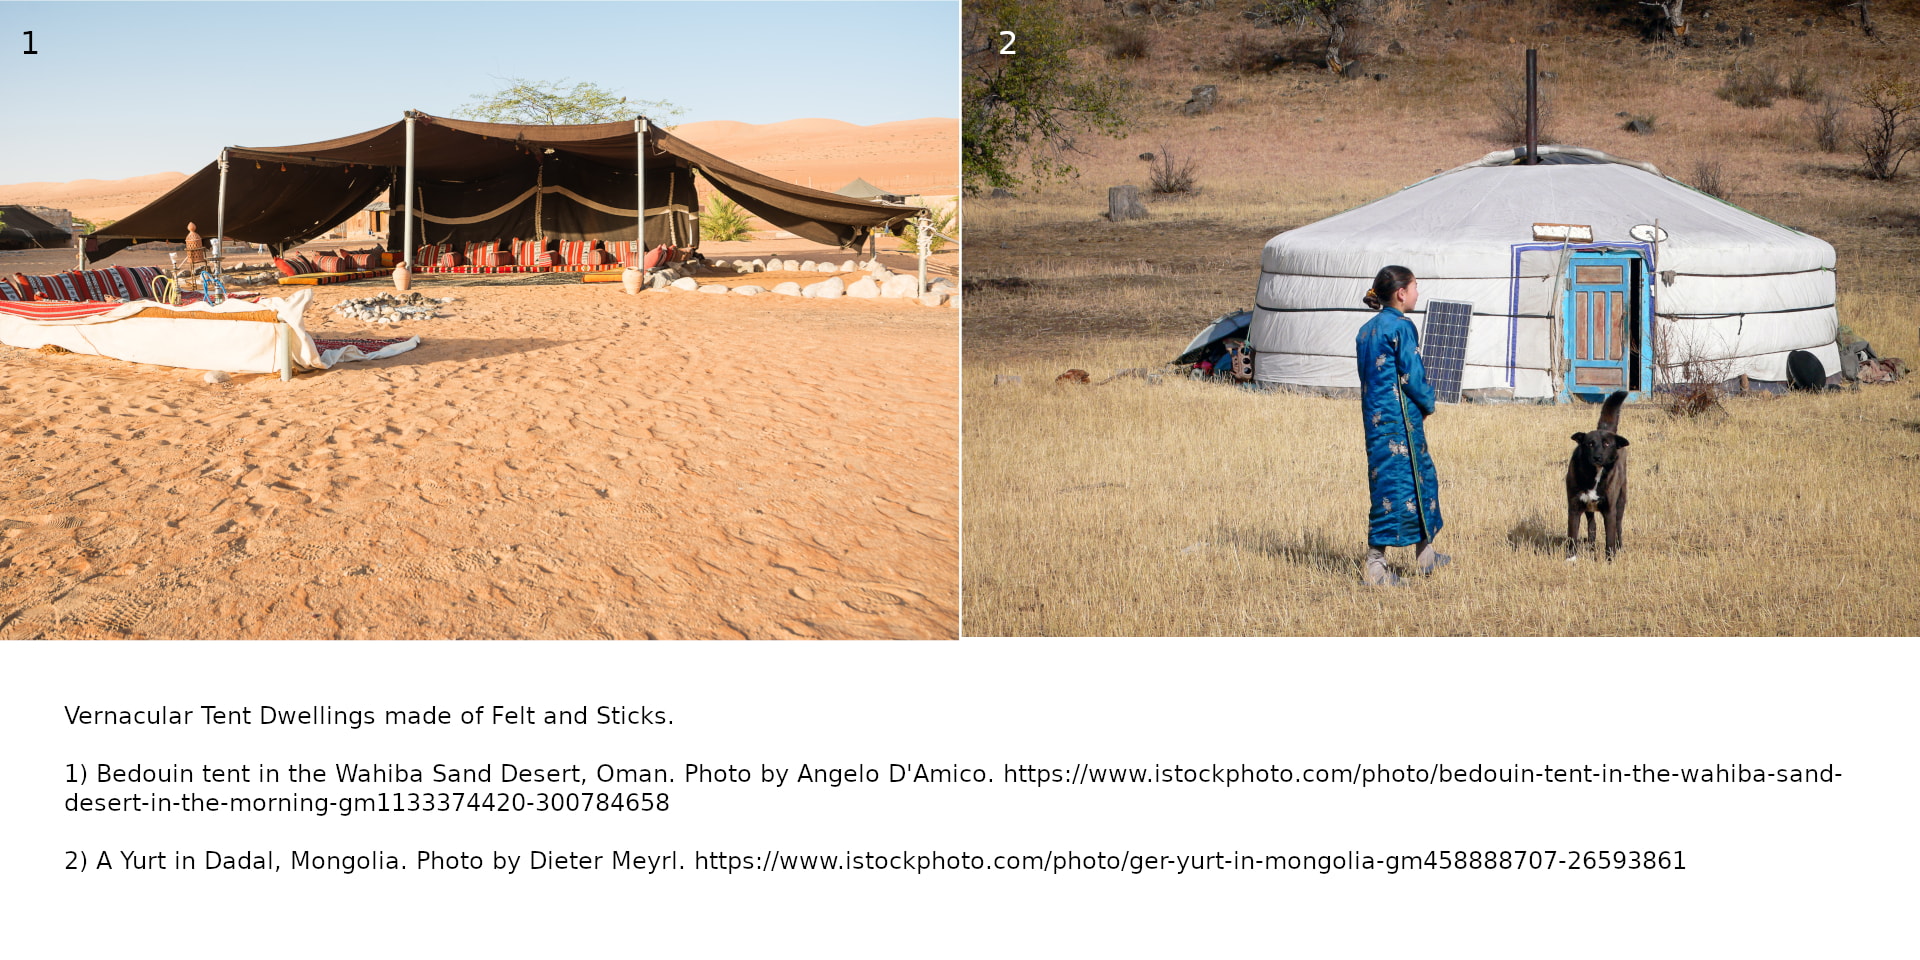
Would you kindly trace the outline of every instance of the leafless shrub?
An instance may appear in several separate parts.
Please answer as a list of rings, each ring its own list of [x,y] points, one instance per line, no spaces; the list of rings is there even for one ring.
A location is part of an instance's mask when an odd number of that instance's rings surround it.
[[[1150,187],[1153,194],[1160,195],[1191,195],[1199,192],[1195,176],[1196,162],[1190,157],[1178,158],[1169,147],[1163,145],[1152,163],[1150,174]]]
[[[1797,66],[1786,82],[1786,93],[1792,98],[1809,102],[1816,102],[1822,99],[1819,75],[1806,65]]]
[[[1906,155],[1920,147],[1920,83],[1894,72],[1883,72],[1859,81],[1852,87],[1850,100],[1869,111],[1868,122],[1852,139],[1863,153],[1863,169],[1869,179],[1892,180]]]
[[[1678,324],[1670,324],[1664,328],[1656,350],[1656,357],[1665,381],[1659,392],[1666,410],[1671,416],[1693,418],[1719,408],[1731,367],[1727,359],[1716,357],[1700,332],[1687,330]]]
[[[1716,92],[1716,96],[1743,108],[1756,108],[1769,107],[1787,91],[1781,83],[1777,68],[1770,65],[1754,64],[1737,64],[1729,71],[1722,85]]]
[[[1727,187],[1722,164],[1719,160],[1702,159],[1694,164],[1694,185],[1696,189],[1723,200],[1730,200],[1730,192]]]
[[[1107,55],[1113,60],[1141,60],[1147,57],[1149,50],[1149,39],[1145,31],[1129,26],[1114,23],[1107,26],[1105,39]]]
[[[1844,101],[1836,97],[1828,96],[1821,99],[1809,108],[1807,115],[1817,146],[1825,153],[1836,153],[1846,138],[1845,107]]]
[[[1487,105],[1495,126],[1494,132],[1496,139],[1507,143],[1524,144],[1527,139],[1526,91],[1524,80],[1509,79],[1487,93]],[[1547,84],[1538,85],[1536,96],[1536,109],[1538,120],[1538,140],[1542,143],[1555,142],[1552,132],[1554,115],[1553,102]]]

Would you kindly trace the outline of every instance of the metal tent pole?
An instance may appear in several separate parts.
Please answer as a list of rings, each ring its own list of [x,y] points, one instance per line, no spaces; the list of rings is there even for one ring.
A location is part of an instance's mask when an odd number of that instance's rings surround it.
[[[1537,85],[1537,49],[1530,48],[1525,51],[1526,76],[1525,80],[1526,138],[1526,164],[1539,164],[1538,134]]]
[[[405,177],[403,247],[404,262],[410,274],[414,267],[413,259],[415,252],[413,240],[414,232],[414,213],[413,209],[415,152],[415,118],[414,111],[408,110],[405,122]]]
[[[217,265],[222,261],[224,248],[225,205],[227,190],[227,177],[229,165],[229,150],[223,147],[218,162],[220,174],[213,259]]]
[[[644,116],[637,116],[634,122],[636,135],[637,151],[637,222],[636,259],[635,266],[643,271],[644,277],[647,249],[645,243],[646,190],[645,173],[646,143],[649,123]]]

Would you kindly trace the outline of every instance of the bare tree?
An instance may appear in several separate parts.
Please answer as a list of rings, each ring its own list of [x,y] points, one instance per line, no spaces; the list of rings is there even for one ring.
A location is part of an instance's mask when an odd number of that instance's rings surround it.
[[[1652,15],[1656,37],[1664,39],[1684,37],[1687,31],[1687,24],[1684,13],[1685,0],[1639,0],[1641,6],[1654,8]]]
[[[1869,111],[1868,123],[1852,137],[1863,154],[1865,174],[1871,179],[1885,180],[1894,178],[1905,155],[1920,148],[1920,84],[1891,70],[1860,80],[1852,88],[1848,99]]]

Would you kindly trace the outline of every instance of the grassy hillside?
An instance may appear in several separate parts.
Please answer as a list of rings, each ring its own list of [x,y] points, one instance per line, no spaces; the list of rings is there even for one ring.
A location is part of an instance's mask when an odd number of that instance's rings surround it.
[[[965,628],[968,634],[1517,633],[1527,634],[1914,633],[1920,612],[1906,587],[1920,572],[1920,554],[1906,547],[1920,483],[1920,381],[1835,396],[1729,400],[1724,416],[1685,422],[1650,408],[1629,410],[1622,431],[1635,441],[1627,552],[1617,564],[1565,564],[1558,556],[1564,509],[1558,483],[1574,430],[1591,428],[1591,409],[1449,406],[1430,425],[1457,567],[1393,600],[1357,586],[1367,496],[1355,404],[1186,383],[1053,387],[1058,372],[1158,365],[1173,357],[1206,318],[1251,305],[1264,240],[1511,144],[1498,131],[1529,44],[1538,48],[1553,116],[1548,138],[1649,162],[1686,183],[1717,176],[1732,202],[1830,241],[1839,252],[1839,320],[1887,354],[1920,359],[1920,157],[1894,181],[1866,180],[1856,151],[1823,152],[1813,126],[1824,100],[1875,69],[1920,74],[1920,17],[1876,3],[1874,39],[1825,2],[1690,3],[1692,45],[1646,42],[1620,22],[1636,4],[1449,2],[1383,4],[1387,15],[1349,37],[1360,79],[1342,79],[1315,65],[1262,66],[1315,40],[1305,29],[1255,26],[1247,3],[1175,4],[1163,17],[1124,17],[1122,4],[1078,3],[1100,41],[1079,51],[1082,65],[1131,80],[1133,127],[1125,140],[1083,138],[1079,180],[1022,187],[1013,198],[969,200],[968,300],[965,327]],[[1146,152],[1192,162],[1198,193],[1149,201],[1151,219],[1117,224],[1101,219],[1108,185],[1149,185]],[[1802,92],[1753,109],[1716,95],[1731,74],[1759,70]],[[1201,83],[1219,88],[1213,113],[1186,117],[1179,108]],[[1622,129],[1631,117],[1652,118],[1652,134]],[[995,374],[1020,374],[1022,386],[994,386]]]

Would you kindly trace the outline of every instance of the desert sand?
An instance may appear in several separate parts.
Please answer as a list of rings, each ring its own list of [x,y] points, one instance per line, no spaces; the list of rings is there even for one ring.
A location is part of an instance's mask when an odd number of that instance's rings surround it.
[[[650,292],[628,297],[615,283],[512,288],[428,287],[423,293],[459,297],[438,318],[373,328],[332,315],[330,305],[380,288],[319,287],[309,328],[345,336],[422,336],[415,352],[296,377],[245,375],[211,386],[195,371],[0,347],[0,638],[504,639],[509,638],[954,638],[957,634],[957,311],[905,303]]]

